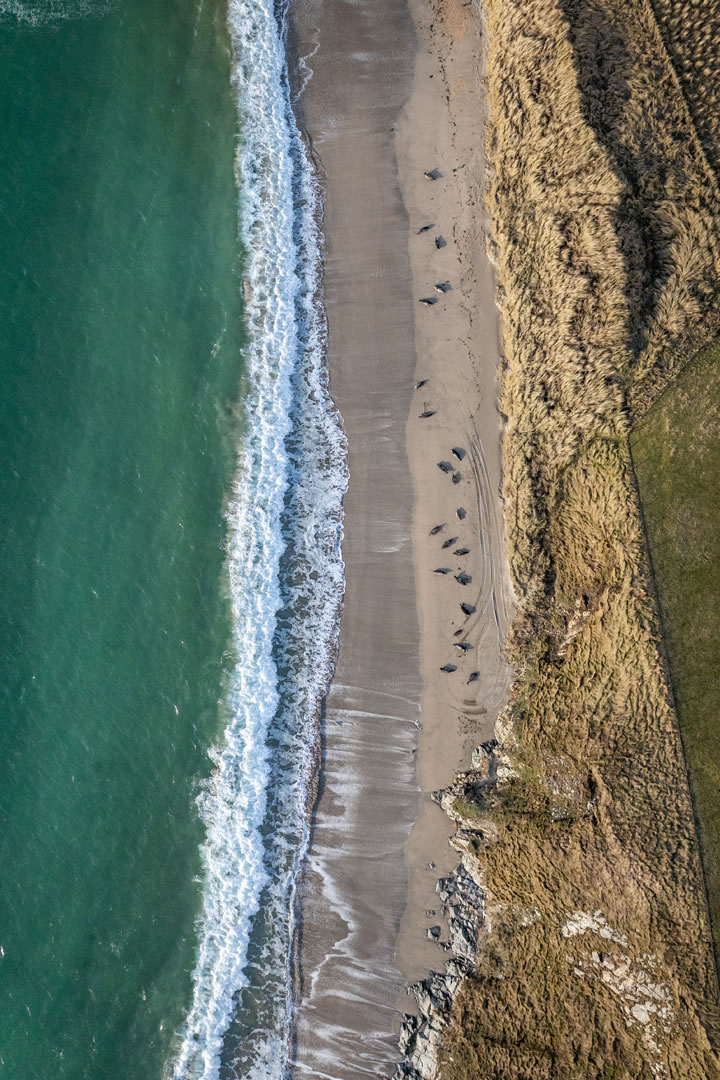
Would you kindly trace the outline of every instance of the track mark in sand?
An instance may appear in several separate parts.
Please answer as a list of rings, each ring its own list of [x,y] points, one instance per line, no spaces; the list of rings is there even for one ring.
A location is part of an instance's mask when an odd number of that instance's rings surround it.
[[[501,569],[504,557],[503,528],[498,506],[499,494],[494,492],[489,476],[482,442],[475,419],[471,416],[467,432],[468,453],[475,504],[477,508],[477,530],[475,536],[479,550],[474,570],[476,583],[473,605],[476,609],[462,625],[462,641],[473,639],[482,674],[474,684],[476,696],[469,700],[461,696],[466,687],[450,688],[457,710],[467,717],[483,715],[498,707],[503,701],[509,681],[509,674],[503,662],[504,642],[508,627],[508,611],[510,599],[507,593],[508,583]]]

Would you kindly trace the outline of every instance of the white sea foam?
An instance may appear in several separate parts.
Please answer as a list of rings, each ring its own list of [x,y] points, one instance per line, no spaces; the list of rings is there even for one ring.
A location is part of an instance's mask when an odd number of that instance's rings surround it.
[[[218,1080],[222,1057],[233,1062],[238,1074],[251,1080],[277,1080],[284,1075],[292,1004],[290,968],[297,873],[308,846],[307,793],[319,704],[330,678],[343,589],[343,570],[340,552],[342,499],[346,485],[345,442],[329,395],[325,365],[325,325],[320,305],[319,197],[291,111],[282,27],[270,0],[230,0],[229,21],[235,54],[234,72],[241,126],[237,166],[240,194],[240,234],[246,257],[248,348],[247,429],[238,463],[229,513],[229,568],[237,665],[232,682],[224,744],[215,752],[215,770],[200,803],[207,834],[204,846],[204,899],[191,1005],[170,1075],[176,1080]],[[243,1023],[244,995],[251,997],[250,1019]],[[236,1028],[231,1047],[227,1040],[231,1024]]]
[[[115,5],[115,0],[0,0],[0,21],[3,17],[10,18],[33,27],[49,25],[74,19],[100,17],[109,13]]]

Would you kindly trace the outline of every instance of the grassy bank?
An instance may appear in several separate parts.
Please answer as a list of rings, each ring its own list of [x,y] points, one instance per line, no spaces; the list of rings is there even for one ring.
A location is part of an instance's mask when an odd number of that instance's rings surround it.
[[[488,931],[475,978],[467,980],[445,1048],[444,1076],[450,1078],[686,1078],[718,1078],[716,980],[694,819],[681,743],[659,651],[659,622],[650,593],[644,540],[627,442],[634,421],[673,380],[685,358],[714,334],[720,294],[720,206],[710,152],[717,128],[709,121],[700,131],[666,44],[666,30],[649,3],[608,0],[487,0],[490,176],[488,194],[504,322],[503,394],[506,525],[511,572],[521,601],[508,646],[518,674],[499,732],[508,762],[527,782],[487,799],[457,841],[487,889]],[[436,0],[436,15],[446,37],[452,38],[454,0]],[[460,799],[473,800],[472,776]]]
[[[691,363],[633,431],[631,443],[660,608],[669,667],[697,815],[716,954],[720,953],[720,747],[718,743],[718,719],[720,715],[720,564],[717,539],[720,534],[720,500],[717,493],[720,474],[720,346],[715,345]]]

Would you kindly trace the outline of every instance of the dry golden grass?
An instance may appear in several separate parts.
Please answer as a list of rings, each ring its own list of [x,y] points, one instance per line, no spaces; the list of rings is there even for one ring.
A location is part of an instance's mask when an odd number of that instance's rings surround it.
[[[488,891],[491,929],[475,977],[465,987],[445,1049],[444,1076],[451,1078],[719,1078],[717,984],[685,764],[659,655],[653,602],[644,589],[645,559],[626,446],[630,426],[680,367],[681,359],[715,333],[720,289],[720,203],[712,163],[718,128],[707,106],[704,128],[693,124],[705,96],[687,106],[693,87],[666,47],[671,18],[682,18],[679,5],[657,2],[662,27],[645,0],[488,0],[491,181],[489,199],[504,312],[505,364],[503,388],[506,524],[511,571],[522,600],[509,645],[519,673],[504,728],[511,759],[522,775],[477,808],[495,824],[485,845],[480,821],[466,849],[477,854]],[[592,921],[582,932],[566,931],[578,911]],[[707,55],[713,34],[692,44]],[[692,27],[682,47],[690,57]],[[454,5],[441,0],[438,17]]]
[[[651,0],[652,4],[670,60],[674,68],[708,158],[716,171],[720,168],[720,142],[718,138],[718,118],[720,114],[720,50],[717,45],[720,38],[720,5],[717,0]]]
[[[625,431],[629,410],[652,399],[661,380],[672,374],[676,347],[697,335],[698,317],[712,309],[720,278],[720,248],[717,231],[718,205],[715,188],[648,7],[606,0],[539,0],[533,3],[489,3],[491,152],[494,174],[489,193],[505,302],[507,370],[504,381],[504,408],[508,417],[506,458],[512,568],[520,585],[528,587],[545,559],[541,544],[549,481],[591,438]]]

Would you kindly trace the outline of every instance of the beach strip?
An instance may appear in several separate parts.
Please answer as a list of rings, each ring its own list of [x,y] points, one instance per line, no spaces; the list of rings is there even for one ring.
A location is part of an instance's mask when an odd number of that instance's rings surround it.
[[[450,782],[477,743],[490,735],[508,683],[501,655],[509,602],[500,507],[500,428],[496,396],[499,336],[492,270],[485,250],[479,17],[474,8],[458,26],[457,58],[460,80],[450,84],[441,59],[447,42],[436,37],[423,4],[411,11],[405,0],[371,0],[362,4],[301,0],[293,14],[300,73],[310,74],[299,107],[325,190],[325,282],[331,388],[348,436],[350,482],[345,504],[346,593],[337,667],[327,703],[320,792],[314,817],[312,844],[301,887],[302,927],[294,1067],[295,1075],[353,1078],[391,1074],[398,1060],[397,1038],[402,1010],[411,1008],[405,985],[444,963],[443,955],[426,935],[438,877],[454,868],[458,858],[447,844],[453,826],[429,796],[433,788]],[[459,157],[467,147],[473,172],[461,170]],[[445,459],[457,466],[448,474],[436,465]],[[473,579],[467,587],[455,578],[464,571]],[[462,601],[475,608],[470,618],[460,611]],[[444,562],[451,575],[432,574]],[[453,647],[458,640],[474,646],[464,651]],[[457,671],[439,672],[448,661]],[[457,544],[441,547],[457,533]]]

